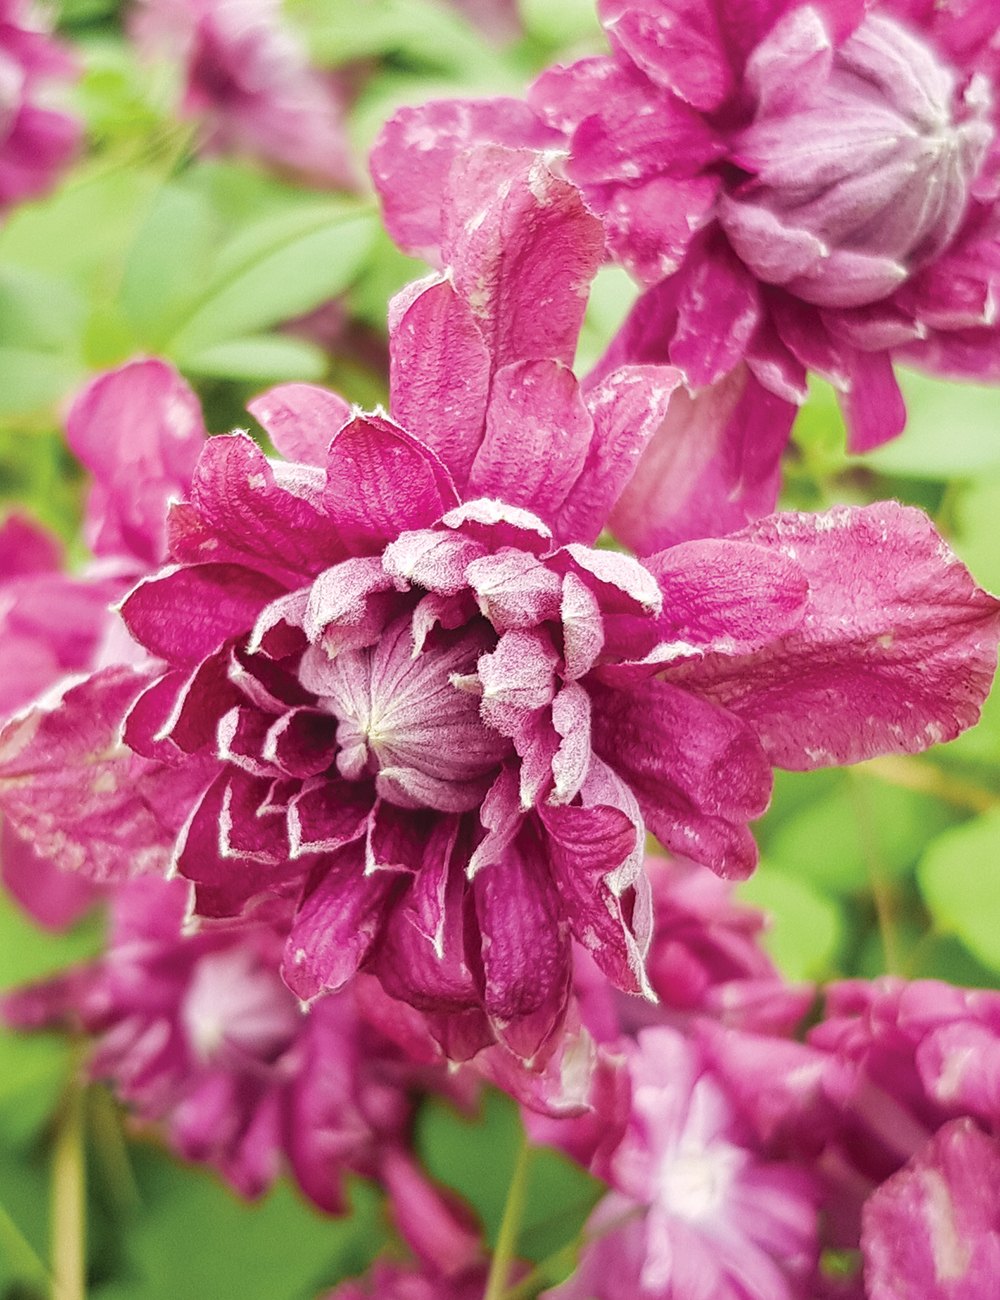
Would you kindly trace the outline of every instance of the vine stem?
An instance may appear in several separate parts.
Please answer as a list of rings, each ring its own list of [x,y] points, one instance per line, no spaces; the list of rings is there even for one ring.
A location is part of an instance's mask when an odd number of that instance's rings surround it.
[[[851,769],[850,788],[863,855],[868,869],[869,882],[882,944],[885,969],[888,974],[903,974],[904,963],[896,925],[897,902],[893,888],[887,877],[880,850],[868,793],[864,785],[864,776]]]
[[[57,1123],[51,1173],[51,1234],[52,1300],[85,1300],[85,1166],[84,1143],[84,1090],[74,1079],[68,1087]]]
[[[512,1265],[526,1199],[531,1153],[526,1136],[522,1136],[521,1144],[508,1189],[506,1202],[484,1294],[484,1300],[502,1300],[506,1292],[510,1269]]]

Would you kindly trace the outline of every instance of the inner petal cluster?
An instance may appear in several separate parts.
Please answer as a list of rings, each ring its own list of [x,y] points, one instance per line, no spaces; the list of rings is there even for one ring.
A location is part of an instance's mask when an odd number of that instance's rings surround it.
[[[452,632],[435,629],[420,648],[415,645],[411,614],[405,613],[391,622],[375,645],[342,650],[331,659],[320,645],[308,649],[298,674],[303,685],[319,697],[319,706],[338,718],[336,764],[341,775],[351,782],[374,777],[377,791],[389,802],[405,808],[429,808],[446,812],[466,812],[480,805],[512,743],[479,719],[479,694],[471,681],[480,655],[496,647],[496,634],[482,618]]]

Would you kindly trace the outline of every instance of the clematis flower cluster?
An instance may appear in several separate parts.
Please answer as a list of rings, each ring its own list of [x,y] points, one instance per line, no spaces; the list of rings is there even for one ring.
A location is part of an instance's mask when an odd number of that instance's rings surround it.
[[[285,461],[270,462],[245,434],[210,440],[200,454],[188,499],[168,512],[169,567],[142,579],[120,606],[123,620],[149,661],[104,669],[66,692],[59,707],[27,713],[4,730],[0,801],[13,827],[44,856],[99,881],[171,867],[192,882],[197,915],[238,919],[265,899],[287,899],[293,912],[281,970],[302,1000],[341,989],[361,968],[376,975],[389,995],[422,1011],[447,1056],[463,1061],[495,1042],[537,1070],[553,1056],[569,1007],[574,939],[618,989],[648,996],[652,908],[642,849],[647,828],[667,847],[733,878],[752,871],[756,851],[746,823],[768,805],[772,764],[803,768],[922,748],[970,725],[988,688],[997,647],[997,602],[979,591],[921,514],[893,505],[774,517],[735,536],[670,549],[640,561],[593,545],[637,455],[656,427],[678,379],[672,368],[623,366],[584,393],[569,368],[588,282],[601,258],[602,230],[574,190],[532,152],[486,148],[455,163],[444,230],[449,272],[412,285],[391,305],[392,413],[360,414],[323,389],[286,385],[251,404]]]
[[[597,371],[629,363],[672,363],[684,372],[686,387],[615,510],[617,535],[641,554],[687,537],[726,532],[774,508],[780,479],[779,460],[810,370],[829,380],[840,391],[851,451],[865,451],[901,433],[906,415],[891,363],[897,359],[949,377],[998,378],[996,300],[1000,77],[991,0],[954,6],[819,0],[814,3],[721,3],[708,9],[694,0],[608,0],[598,6],[612,52],[546,71],[529,90],[526,105],[508,100],[434,103],[403,111],[388,125],[373,154],[373,169],[393,236],[405,247],[434,257],[436,196],[451,157],[479,141],[566,151],[565,170],[603,221],[608,250],[646,289]]]
[[[809,367],[840,379],[858,448],[894,431],[892,356],[980,356],[994,323],[947,314],[976,277],[992,291],[996,55],[977,0],[956,12],[893,4],[712,7],[667,0],[642,7],[604,6],[613,54],[544,74],[525,103],[442,104],[400,114],[373,160],[392,233],[437,268],[389,304],[390,408],[364,411],[318,385],[282,384],[249,403],[274,455],[243,432],[208,439],[195,395],[165,362],[139,359],[91,382],[72,405],[66,436],[94,478],[86,519],[93,561],[71,576],[49,537],[16,515],[0,528],[0,793],[5,877],[44,923],[64,924],[101,891],[114,921],[100,960],[5,999],[5,1019],[26,1029],[64,1025],[95,1040],[88,1068],[180,1151],[257,1197],[286,1169],[320,1208],[337,1213],[346,1172],[378,1178],[412,1256],[334,1294],[465,1298],[487,1286],[481,1235],[421,1171],[410,1147],[414,1105],[429,1090],[466,1105],[486,1078],[521,1101],[531,1137],[556,1145],[609,1183],[559,1300],[812,1300],[831,1288],[820,1267],[825,1248],[861,1250],[867,1296],[983,1297],[996,1265],[1000,1207],[971,1189],[996,1171],[1000,996],[893,980],[833,986],[822,1020],[798,1039],[816,990],[787,984],[758,944],[764,918],[731,893],[758,861],[749,823],[767,809],[775,767],[803,770],[926,749],[974,724],[996,668],[1000,602],[981,590],[922,512],[893,503],[776,514],[777,456]],[[283,38],[272,10],[215,2],[142,18],[176,17],[189,70],[189,108],[209,111],[223,140],[330,183],[347,181],[335,117],[313,112],[321,92]],[[647,291],[597,370],[581,383],[572,369],[587,291],[608,249],[640,277]]]

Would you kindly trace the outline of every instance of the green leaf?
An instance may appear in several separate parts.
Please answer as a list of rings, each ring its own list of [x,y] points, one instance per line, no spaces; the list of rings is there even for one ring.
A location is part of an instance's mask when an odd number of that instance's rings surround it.
[[[294,0],[288,10],[305,30],[313,60],[321,66],[338,66],[364,58],[391,56],[395,61],[469,77],[503,64],[502,54],[487,42],[460,13],[446,5],[418,0],[367,0],[361,22],[355,0]]]
[[[50,198],[16,208],[0,232],[0,262],[42,272],[51,277],[67,280],[91,299],[115,295],[128,251],[163,181],[157,170],[134,167],[103,170],[96,168],[79,172]]]
[[[67,933],[60,934],[41,929],[20,909],[6,893],[0,890],[0,991],[22,984],[39,980],[74,963],[92,958],[100,952],[103,941],[103,918],[98,911],[93,911]]]
[[[923,897],[938,929],[956,934],[978,960],[992,970],[1000,972],[1000,813],[998,809],[942,834],[930,844],[918,868],[918,880]]]
[[[155,352],[189,314],[210,274],[215,241],[220,224],[207,197],[193,188],[167,184],[159,194],[129,253],[120,292],[121,305],[140,342]]]
[[[632,279],[621,267],[607,266],[600,268],[592,283],[586,312],[577,347],[574,369],[579,376],[585,375],[603,354],[637,298],[639,291]]]
[[[0,416],[25,415],[45,410],[61,399],[85,375],[82,364],[64,354],[13,347],[0,347]]]
[[[843,932],[843,917],[837,905],[801,879],[768,864],[762,864],[754,875],[738,887],[738,897],[762,909],[771,917],[771,926],[763,935],[764,946],[786,978],[792,981],[822,978],[829,975]]]
[[[64,1089],[71,1065],[71,1056],[68,1042],[60,1037],[46,1033],[22,1033],[0,1028],[0,1145],[26,1144],[32,1141],[49,1120]]]
[[[305,1300],[349,1275],[361,1273],[386,1240],[378,1193],[371,1185],[355,1179],[350,1186],[351,1214],[337,1219],[319,1213],[284,1182],[278,1184],[261,1202],[246,1204],[206,1170],[178,1164],[153,1147],[133,1146],[131,1152],[143,1204],[124,1238],[129,1275],[92,1291],[92,1300],[282,1300]]]
[[[867,889],[873,868],[881,876],[899,876],[915,864],[927,840],[954,822],[959,814],[937,799],[861,774],[843,775],[831,791],[787,818],[766,842],[769,863],[823,891],[847,894]]]
[[[323,377],[327,364],[325,354],[318,347],[298,339],[280,336],[261,336],[234,340],[195,352],[184,359],[183,366],[189,372],[231,379],[246,379],[264,382],[293,381],[314,381]]]
[[[464,1197],[478,1214],[491,1249],[495,1243],[523,1134],[516,1102],[505,1095],[489,1088],[484,1092],[478,1114],[472,1117],[462,1115],[438,1097],[426,1100],[418,1115],[415,1136],[416,1148],[431,1175]],[[604,1189],[602,1184],[554,1150],[539,1147],[532,1150],[527,1199],[517,1246],[517,1254],[537,1263],[575,1239]]]
[[[1000,424],[1000,392],[997,388],[938,380],[899,367],[897,375],[907,406],[907,426],[902,436],[865,457],[863,463],[881,472],[932,478],[950,478],[966,476],[1000,466],[1000,440],[996,437]]]
[[[322,204],[273,216],[236,236],[219,252],[211,279],[200,298],[198,306],[164,347],[181,365],[219,343],[240,338],[310,310],[347,288],[365,261],[377,227],[375,216],[343,204]]]

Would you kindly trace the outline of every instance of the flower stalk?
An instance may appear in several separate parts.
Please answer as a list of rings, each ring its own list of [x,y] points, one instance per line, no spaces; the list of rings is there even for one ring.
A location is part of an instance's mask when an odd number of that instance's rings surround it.
[[[51,1176],[51,1222],[52,1300],[84,1300],[86,1291],[84,1107],[84,1089],[74,1079],[68,1087],[57,1122]]]
[[[506,1202],[484,1294],[484,1300],[503,1300],[505,1293],[525,1207],[531,1158],[531,1149],[526,1138],[522,1138],[508,1190]]]

